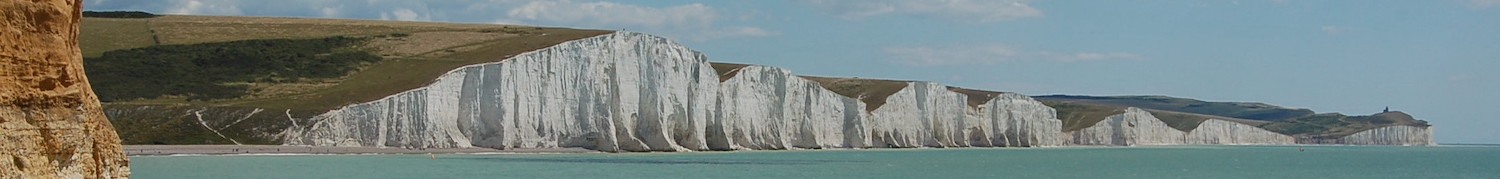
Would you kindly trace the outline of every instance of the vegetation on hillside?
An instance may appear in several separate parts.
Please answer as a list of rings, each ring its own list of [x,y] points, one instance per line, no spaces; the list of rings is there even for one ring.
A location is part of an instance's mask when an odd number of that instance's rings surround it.
[[[179,105],[104,104],[104,108],[114,128],[119,132],[122,142],[127,145],[176,145],[199,144],[248,144],[271,145],[281,144],[281,132],[296,123],[292,120],[303,120],[304,124],[310,122],[305,120],[320,113],[316,111],[282,110],[267,110],[250,107]]]
[[[1191,113],[1245,119],[1269,121],[1279,121],[1299,118],[1314,115],[1313,111],[1306,109],[1292,109],[1260,103],[1222,102],[1209,102],[1192,99],[1161,96],[1111,96],[1107,97],[1085,96],[1050,95],[1048,96],[1035,96],[1036,99],[1044,101],[1073,101],[1120,106],[1127,106],[1150,109]]]
[[[361,42],[362,38],[331,37],[315,39],[279,39],[253,40],[185,45],[166,45],[107,52],[99,57],[85,59],[85,66],[100,99],[104,102],[138,99],[145,99],[172,96],[184,97],[191,100],[226,99],[239,97],[247,93],[247,82],[291,82],[313,79],[337,78],[357,69],[360,65],[380,61],[380,57],[361,51],[341,50]]]
[[[303,119],[346,105],[374,100],[429,84],[439,76],[460,66],[499,61],[521,53],[551,46],[566,41],[606,34],[611,31],[497,25],[295,18],[194,16],[169,15],[151,18],[83,18],[79,34],[81,51],[85,54],[87,72],[119,132],[124,143],[135,144],[229,144],[229,138],[245,144],[277,144],[280,137],[268,136],[291,126],[288,115]],[[201,122],[194,114],[204,114]],[[208,130],[205,123],[218,132]]]
[[[1407,114],[1400,112],[1385,112],[1366,116],[1348,116],[1336,113],[1320,114],[1290,120],[1274,122],[1260,125],[1259,127],[1272,131],[1289,135],[1330,137],[1340,137],[1379,127],[1398,125],[1419,126],[1423,127],[1430,126],[1426,121],[1417,120]]]
[[[1153,110],[1148,110],[1151,115],[1157,118],[1170,127],[1182,131],[1187,132],[1197,128],[1201,123],[1209,119],[1208,117],[1199,116],[1181,113]]]
[[[150,18],[159,17],[160,15],[139,11],[84,11],[82,13],[83,17],[88,17],[111,18]]]
[[[885,80],[850,78],[836,78],[805,76],[799,76],[805,79],[819,83],[824,88],[844,96],[857,99],[865,103],[867,112],[873,111],[884,105],[888,97],[907,87],[908,81]]]
[[[711,67],[714,68],[719,76],[721,82],[727,81],[735,76],[739,73],[739,69],[749,66],[744,64],[720,63],[711,63]]]
[[[970,107],[977,107],[986,103],[998,96],[1006,93],[1004,92],[989,91],[983,90],[969,89],[949,86],[948,90],[962,94],[966,95],[967,103]]]
[[[1063,122],[1062,131],[1066,132],[1075,131],[1095,125],[1109,116],[1124,113],[1124,108],[1111,106],[1094,105],[1083,103],[1060,102],[1054,101],[1043,101],[1044,104],[1055,109],[1057,113],[1057,118]]]

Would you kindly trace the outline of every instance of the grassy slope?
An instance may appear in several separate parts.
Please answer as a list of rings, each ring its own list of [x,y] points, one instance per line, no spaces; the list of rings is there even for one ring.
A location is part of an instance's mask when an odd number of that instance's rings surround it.
[[[737,75],[738,75],[739,69],[749,66],[745,64],[721,63],[711,63],[711,67],[714,68],[719,76],[721,82],[727,81]]]
[[[349,104],[370,101],[425,85],[440,75],[461,66],[496,61],[521,53],[551,46],[561,42],[605,34],[610,31],[494,25],[324,19],[193,16],[163,16],[152,18],[83,18],[79,44],[86,57],[100,57],[105,52],[161,45],[193,45],[209,43],[272,39],[311,39],[343,36],[370,39],[369,43],[349,47],[345,50],[367,51],[384,59],[376,63],[360,66],[358,70],[341,77],[307,82],[261,83],[249,82],[258,91],[277,92],[247,95],[238,98],[201,101],[189,101],[179,97],[166,97],[112,102],[104,105],[117,112],[111,119],[119,127],[126,144],[225,144],[229,142],[202,127],[206,123],[228,137],[245,144],[276,144],[280,138],[271,134],[292,125],[287,115],[303,118]],[[193,116],[195,112],[203,114],[205,121],[200,122]],[[258,113],[249,112],[258,108],[265,110]]]
[[[1120,106],[1129,106],[1147,109],[1152,109],[1221,116],[1235,118],[1268,121],[1275,121],[1292,119],[1312,115],[1313,111],[1305,109],[1293,109],[1258,103],[1226,102],[1209,102],[1191,99],[1160,96],[1118,96],[1104,97],[1052,95],[1050,96],[1035,96],[1037,100],[1052,101],[1071,101]]]
[[[428,84],[438,76],[458,67],[477,63],[494,62],[509,56],[550,46],[561,42],[604,34],[608,31],[490,25],[321,19],[191,16],[165,16],[154,18],[130,19],[102,18],[84,18],[81,45],[85,53],[97,56],[103,52],[155,45],[158,38],[162,45],[179,44],[194,44],[259,39],[298,39],[343,36],[405,40],[414,38],[384,37],[388,34],[435,34],[454,32],[467,33],[454,35],[488,35],[494,38],[458,44],[439,44],[433,48],[430,43],[397,44],[389,49],[430,49],[430,51],[404,54],[382,52],[374,47],[353,47],[359,50],[375,51],[383,56],[384,60],[322,86],[306,89],[295,89],[296,93],[202,102],[190,102],[177,99],[150,99],[121,102],[131,104],[175,104],[222,105],[269,108],[327,110],[348,104],[370,101]]]
[[[971,107],[977,107],[986,103],[998,96],[1007,93],[1005,92],[990,91],[984,90],[970,89],[955,87],[948,87],[948,90],[959,93],[965,95],[967,100],[966,103]]]
[[[1269,130],[1291,135],[1306,136],[1331,137],[1340,137],[1349,135],[1370,129],[1397,125],[1418,126],[1424,127],[1430,126],[1426,121],[1418,120],[1405,113],[1397,111],[1393,111],[1364,116],[1348,116],[1341,114],[1334,113],[1326,114],[1319,114],[1307,117],[1284,121],[1278,121],[1260,125],[1258,126]]]
[[[1043,103],[1056,109],[1058,118],[1063,121],[1062,131],[1067,132],[1074,131],[1092,126],[1103,120],[1109,116],[1124,113],[1124,108],[1112,106],[1096,105],[1084,103],[1061,102],[1049,101],[1043,101]]]
[[[877,109],[886,103],[886,99],[890,96],[909,86],[909,81],[886,80],[870,79],[848,78],[838,78],[805,76],[800,76],[805,79],[819,83],[823,87],[844,96],[858,99],[866,104],[866,111],[869,112]]]
[[[92,18],[83,18],[79,36],[79,44],[82,52],[85,57],[99,57],[103,52],[123,49],[136,48],[156,45],[152,38],[151,32],[145,20],[141,19]]]

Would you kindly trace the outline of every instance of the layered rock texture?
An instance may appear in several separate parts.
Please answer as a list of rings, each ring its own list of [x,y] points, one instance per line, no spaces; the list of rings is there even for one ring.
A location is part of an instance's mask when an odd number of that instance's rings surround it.
[[[1213,119],[1206,120],[1190,131],[1182,131],[1172,128],[1146,111],[1141,109],[1132,107],[1127,109],[1125,113],[1110,116],[1091,127],[1071,132],[1072,137],[1069,143],[1081,145],[1107,145],[1120,146],[1143,145],[1171,145],[1194,144],[1234,145],[1277,145],[1294,144],[1296,140],[1292,137],[1264,130],[1253,126],[1221,120]]]
[[[37,1],[0,1],[0,41],[0,139],[0,178],[124,178],[129,175],[128,162],[119,145],[119,139],[101,110],[97,99],[84,75],[83,64],[77,42],[80,1],[41,0]]]
[[[1249,125],[1209,118],[1190,130],[1175,129],[1143,109],[1130,108],[1084,129],[1065,132],[1055,110],[1025,95],[964,89],[926,82],[829,78],[797,76],[786,70],[765,66],[710,64],[704,55],[660,37],[636,33],[620,32],[567,42],[493,62],[460,67],[439,77],[429,85],[369,102],[350,105],[303,120],[286,115],[293,124],[283,134],[286,145],[371,146],[418,148],[484,147],[489,148],[548,148],[575,147],[614,152],[855,148],[962,147],[1024,147],[1078,145],[1106,145],[1113,146],[1201,144],[1245,145],[1295,144],[1297,139]],[[1384,132],[1367,135],[1382,140],[1399,132]]]

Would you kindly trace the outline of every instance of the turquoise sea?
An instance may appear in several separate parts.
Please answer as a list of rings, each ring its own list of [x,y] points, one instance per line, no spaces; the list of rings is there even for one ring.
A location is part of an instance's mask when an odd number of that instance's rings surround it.
[[[287,156],[145,156],[131,157],[131,168],[134,178],[1500,178],[1500,147],[1484,146],[1400,147],[1336,146],[1307,146],[1303,152],[1296,146],[1172,146],[1164,147],[997,148],[825,150],[663,153],[512,154],[462,154],[438,155],[435,160],[426,155],[309,155]]]

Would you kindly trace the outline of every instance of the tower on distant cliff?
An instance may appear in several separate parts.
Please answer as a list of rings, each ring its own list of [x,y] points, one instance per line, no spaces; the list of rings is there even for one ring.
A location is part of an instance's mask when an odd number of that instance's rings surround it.
[[[1386,106],[1382,113],[1386,113],[1390,112],[1389,108],[1390,107]]]

